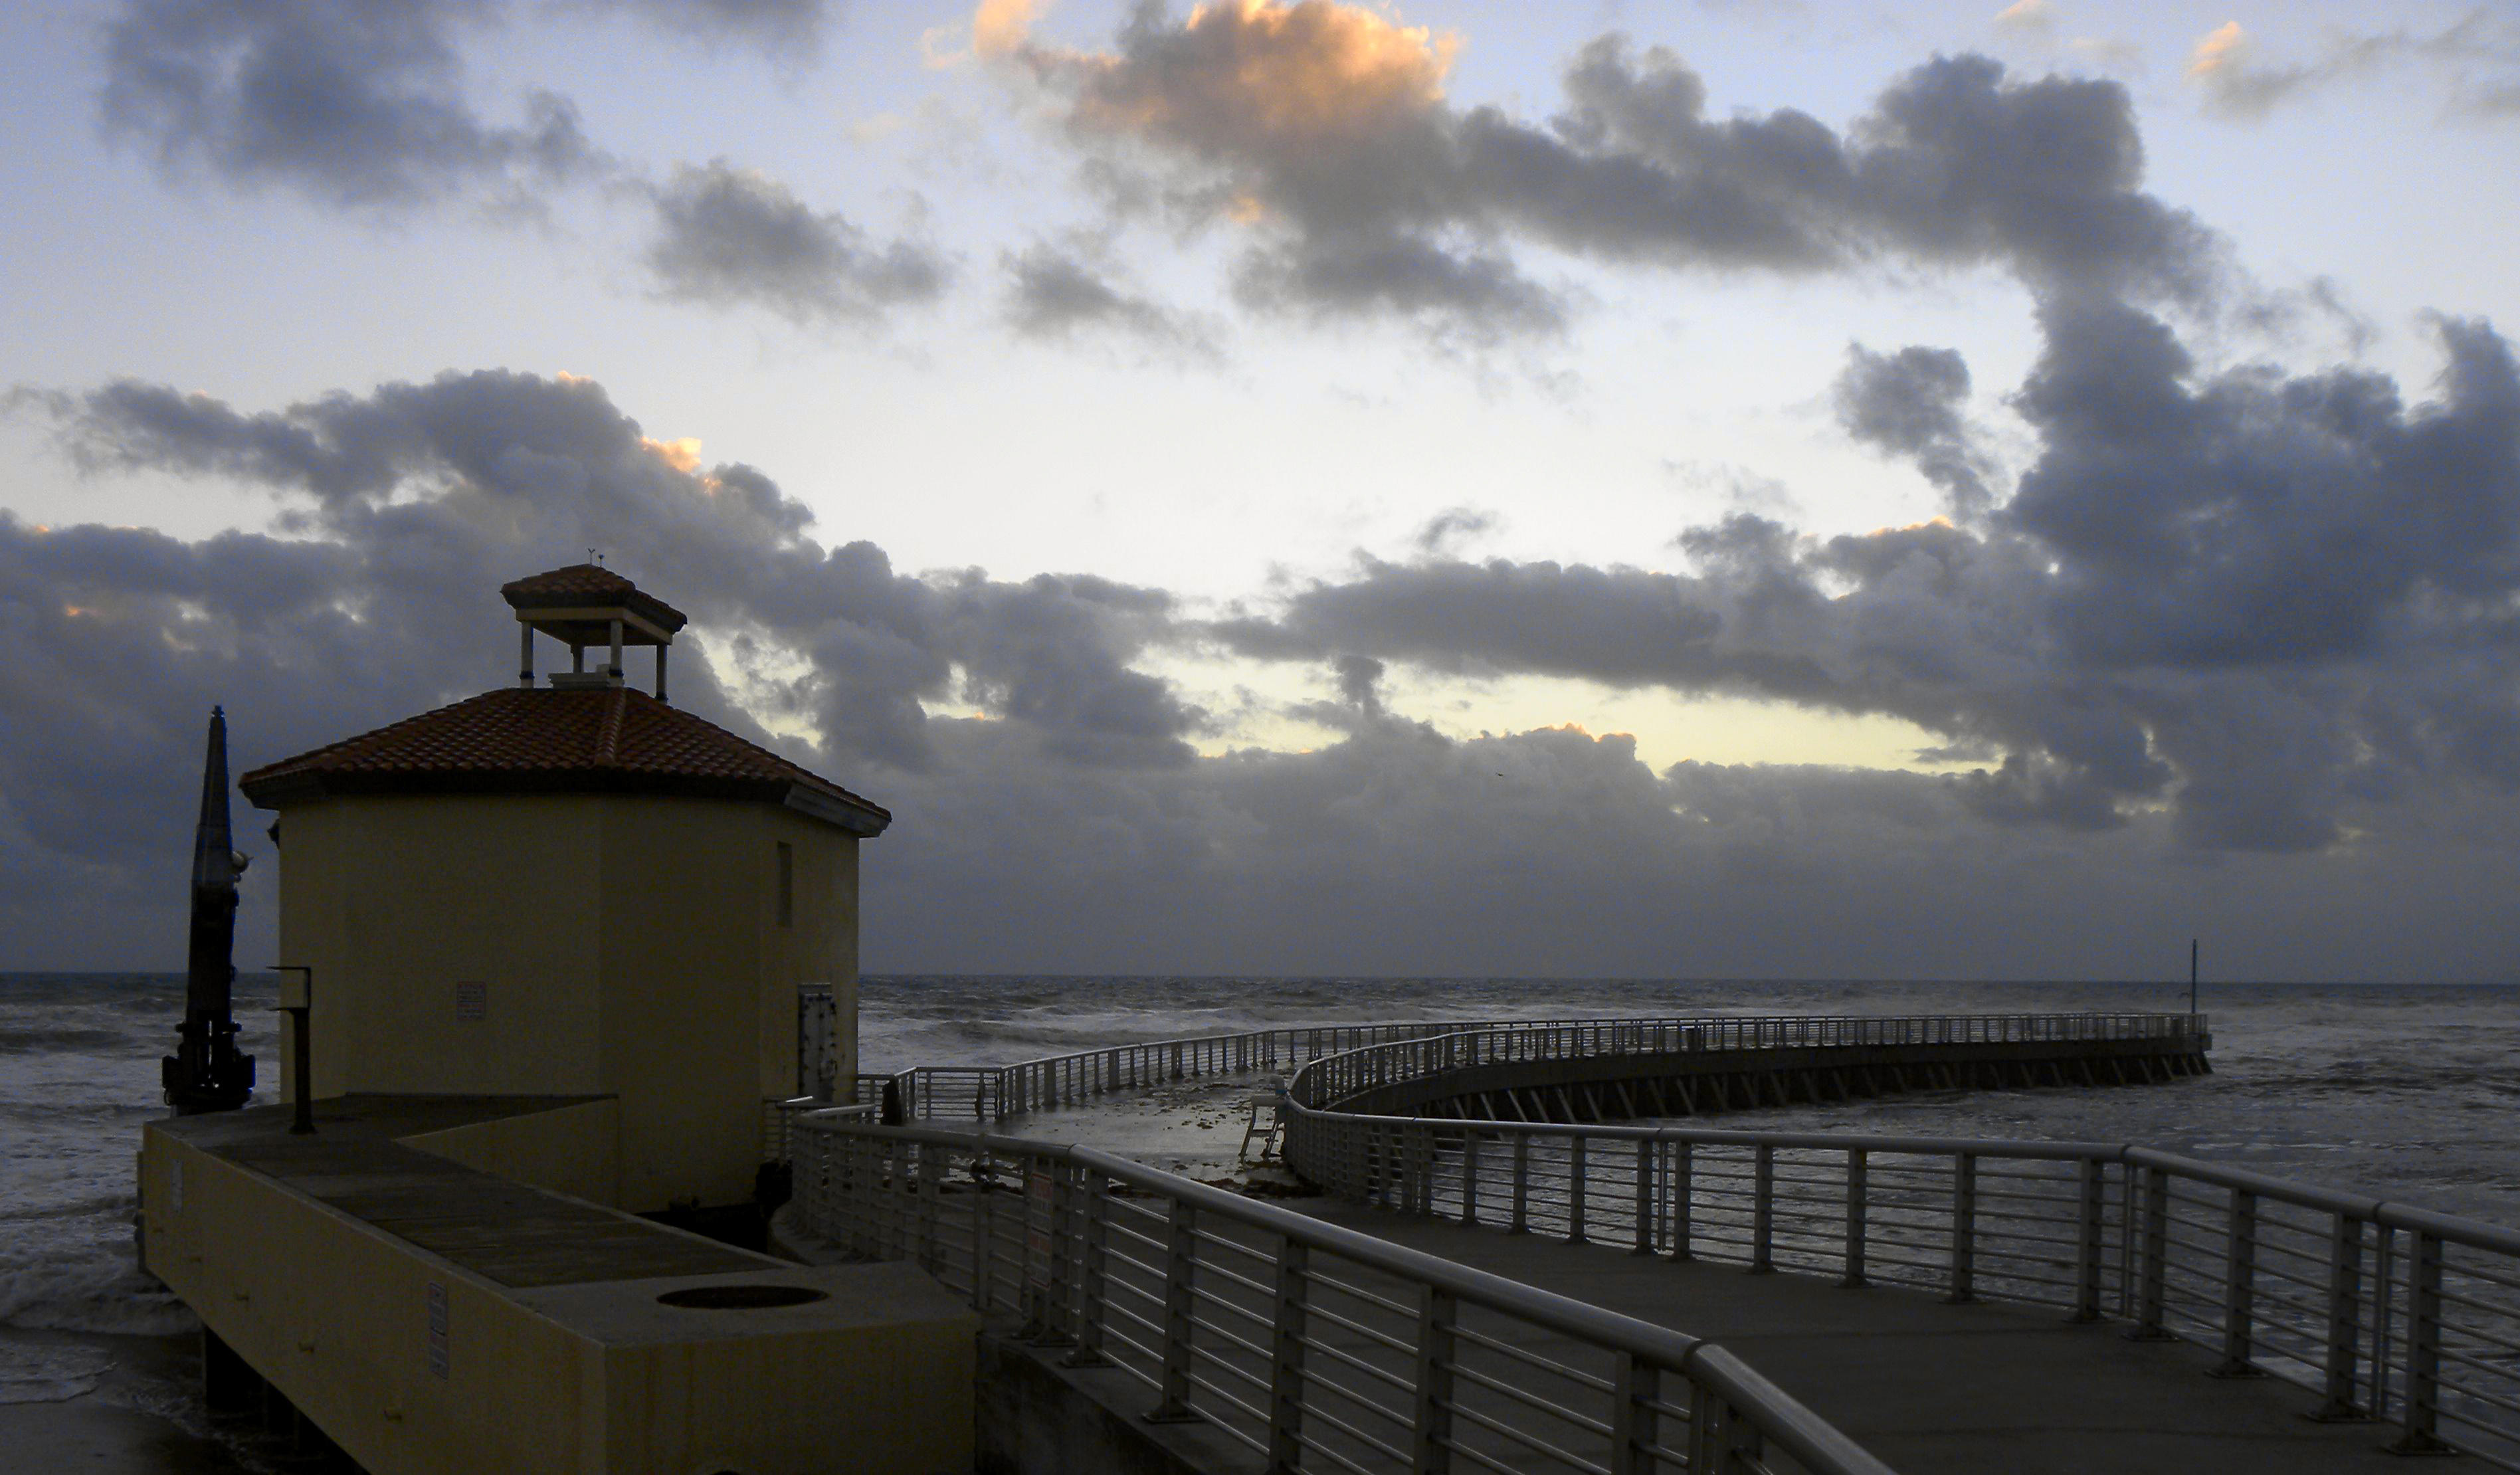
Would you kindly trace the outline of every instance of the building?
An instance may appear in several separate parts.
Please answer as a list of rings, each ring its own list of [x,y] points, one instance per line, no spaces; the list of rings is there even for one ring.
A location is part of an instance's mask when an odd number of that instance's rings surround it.
[[[205,1390],[214,1408],[256,1409],[308,1454],[342,1453],[373,1474],[808,1475],[866,1468],[928,1475],[971,1468],[976,1317],[911,1265],[800,1266],[642,1217],[664,1209],[750,1208],[765,1153],[765,1104],[855,1071],[857,845],[889,823],[881,807],[666,702],[665,654],[685,616],[609,570],[579,564],[508,584],[524,655],[518,683],[260,768],[240,781],[251,801],[279,812],[281,963],[311,970],[305,1119],[298,1119],[293,1046],[280,1072],[292,1104],[199,1112],[147,1124],[139,1162],[142,1263],[202,1318]],[[827,1059],[799,1059],[798,991],[826,983],[837,1004]],[[636,645],[655,651],[652,693],[625,684],[622,652]],[[570,667],[535,683],[536,641],[565,645]]]
[[[582,563],[506,584],[523,649],[518,683],[256,769],[239,782],[253,804],[280,812],[279,961],[312,969],[311,1074],[313,1095],[439,1094],[605,1096],[614,1126],[562,1187],[633,1213],[748,1201],[762,1154],[765,1104],[813,1089],[818,1062],[799,1062],[798,988],[827,984],[836,1004],[835,1076],[855,1072],[858,844],[889,824],[882,807],[667,702],[665,655],[687,617],[615,572]],[[626,647],[654,651],[652,693],[625,682]],[[570,666],[535,683],[536,638],[565,646]]]

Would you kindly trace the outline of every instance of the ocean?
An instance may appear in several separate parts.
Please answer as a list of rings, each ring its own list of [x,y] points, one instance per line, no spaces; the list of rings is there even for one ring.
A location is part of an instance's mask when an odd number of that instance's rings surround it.
[[[2146,1088],[1942,1094],[1735,1114],[1725,1125],[1929,1135],[2137,1141],[2504,1224],[2520,1224],[2520,986],[2206,985],[2201,1002],[2216,1035],[2211,1077]],[[165,1372],[164,1339],[192,1329],[190,1315],[137,1273],[131,1256],[132,1173],[141,1123],[160,1114],[158,1059],[171,1048],[184,995],[181,975],[0,974],[0,1404],[54,1403],[96,1391],[202,1430],[190,1391]],[[917,1064],[998,1063],[1101,1045],[1309,1022],[1713,1013],[1918,1013],[2185,1008],[2185,985],[1585,980],[869,977],[861,989],[861,1069],[885,1072]],[[236,1001],[246,1048],[261,1058],[259,1102],[276,1094],[275,981],[248,975]]]

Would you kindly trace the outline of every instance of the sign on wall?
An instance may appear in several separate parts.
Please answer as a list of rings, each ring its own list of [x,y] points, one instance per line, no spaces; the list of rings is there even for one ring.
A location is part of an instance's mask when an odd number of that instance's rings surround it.
[[[470,981],[455,984],[455,1013],[458,1023],[483,1022],[486,1018],[488,988],[487,982]]]

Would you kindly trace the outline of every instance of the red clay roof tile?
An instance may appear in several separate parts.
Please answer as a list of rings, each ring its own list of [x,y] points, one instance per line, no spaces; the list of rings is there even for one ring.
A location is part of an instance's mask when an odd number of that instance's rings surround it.
[[[815,809],[836,808],[879,830],[891,818],[886,810],[803,768],[634,688],[588,690],[500,689],[253,770],[241,778],[239,786],[260,808],[327,793],[464,792],[652,792],[788,802],[799,791]]]
[[[592,562],[553,569],[509,582],[501,587],[502,595],[512,606],[519,609],[589,604],[625,604],[669,632],[680,630],[688,621],[682,612],[653,596],[638,589],[630,579]]]

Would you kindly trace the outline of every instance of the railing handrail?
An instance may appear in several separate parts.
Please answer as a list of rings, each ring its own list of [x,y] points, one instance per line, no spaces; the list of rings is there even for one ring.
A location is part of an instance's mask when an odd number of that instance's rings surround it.
[[[798,1121],[805,1130],[888,1143],[906,1141],[978,1153],[1016,1155],[1080,1167],[1136,1190],[1189,1207],[1204,1222],[1214,1219],[1236,1223],[1606,1351],[1633,1358],[1709,1386],[1735,1408],[1751,1414],[1761,1435],[1795,1457],[1814,1475],[1896,1475],[1889,1466],[1719,1344],[1338,1226],[1087,1146],[935,1127],[877,1126],[818,1113]]]
[[[2053,1038],[2056,1030],[2099,1031],[2111,1037],[2160,1038],[2205,1027],[2203,1015],[2133,1010],[2051,1010],[1962,1014],[1915,1013],[1772,1014],[1750,1012],[1631,1016],[1585,1015],[1503,1020],[1432,1020],[1282,1025],[1102,1046],[997,1065],[923,1065],[893,1072],[889,1078],[910,1116],[933,1116],[936,1082],[968,1087],[972,1116],[997,1118],[1142,1084],[1149,1064],[1167,1076],[1212,1074],[1208,1062],[1274,1062],[1323,1043],[1359,1039],[1360,1044],[1324,1051],[1314,1059],[1470,1033],[1573,1034],[1598,1040],[1636,1031],[1696,1029],[1726,1032],[1811,1034],[1894,1028],[1930,1033],[1961,1025],[1968,1034],[2024,1032]],[[1126,1080],[1105,1085],[1098,1068],[1119,1058],[1132,1062]]]
[[[2478,1220],[2184,1156],[2138,1142],[1953,1138],[1828,1132],[1764,1132],[1738,1129],[1504,1122],[1481,1119],[1470,1125],[1491,1136],[1575,1136],[1603,1140],[1652,1140],[1744,1146],[1992,1157],[2033,1160],[2099,1160],[2159,1169],[2212,1186],[2243,1191],[2356,1220],[2425,1233],[2445,1240],[2520,1259],[2520,1231]],[[1341,1111],[1336,1105],[1307,1102],[1305,1084],[1338,1072],[1358,1057],[1443,1046],[1446,1042],[1518,1032],[1510,1025],[1365,1047],[1320,1057],[1297,1070],[1289,1088],[1289,1110],[1298,1115],[1337,1117],[1388,1127],[1422,1125],[1429,1118]],[[1857,1016],[1844,1018],[1982,1018],[2053,1016]],[[2115,1015],[2187,1020],[2195,1015]]]

